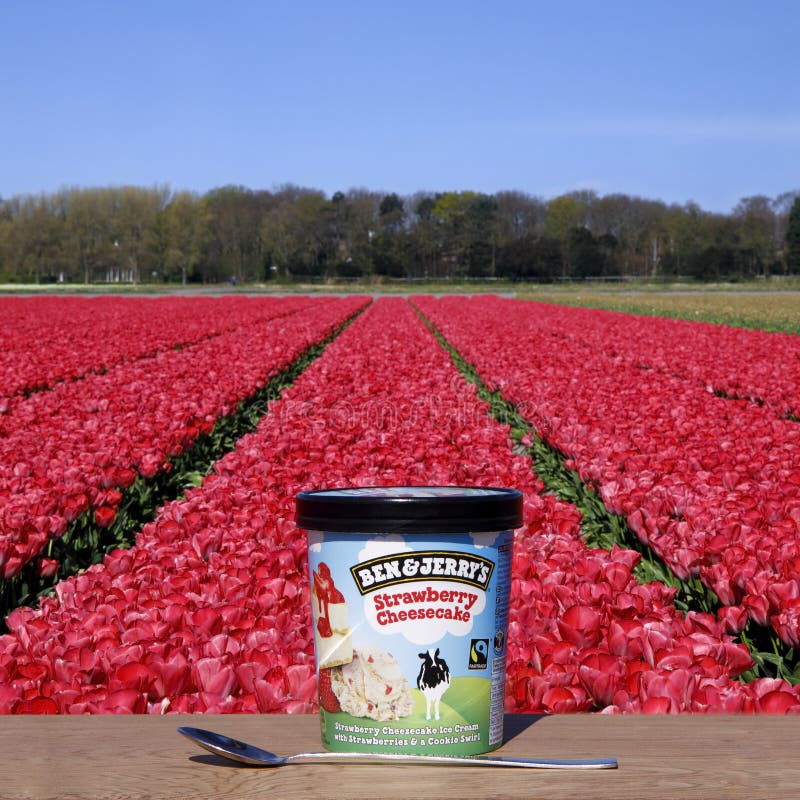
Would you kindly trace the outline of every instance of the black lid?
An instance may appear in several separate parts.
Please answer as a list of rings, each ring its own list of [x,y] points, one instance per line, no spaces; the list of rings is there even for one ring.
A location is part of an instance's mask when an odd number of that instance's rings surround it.
[[[522,495],[518,490],[490,487],[426,486],[417,487],[394,486],[390,487],[367,487],[305,491],[296,496],[296,525],[307,530],[360,533],[458,533],[508,530],[522,525]]]

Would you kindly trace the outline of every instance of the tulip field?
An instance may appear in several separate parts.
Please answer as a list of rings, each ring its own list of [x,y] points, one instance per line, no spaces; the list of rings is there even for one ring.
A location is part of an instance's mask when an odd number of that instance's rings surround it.
[[[301,490],[342,486],[442,484],[515,487],[523,492],[525,521],[515,535],[507,659],[506,709],[522,713],[800,712],[800,677],[800,338],[791,335],[486,296],[233,298],[0,298],[0,453],[0,593],[6,625],[0,639],[0,713],[316,713],[317,693],[305,536],[294,524],[294,497]]]

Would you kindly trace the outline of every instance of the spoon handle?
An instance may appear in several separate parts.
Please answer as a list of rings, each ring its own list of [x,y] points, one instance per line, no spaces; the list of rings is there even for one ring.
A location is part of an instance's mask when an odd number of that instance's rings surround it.
[[[617,759],[613,758],[570,760],[535,759],[510,756],[479,755],[475,756],[449,756],[345,752],[323,752],[319,753],[301,753],[287,757],[288,762],[301,761],[310,762],[337,761],[341,762],[358,761],[394,762],[428,764],[446,764],[466,766],[519,767],[541,769],[614,769],[618,767]]]

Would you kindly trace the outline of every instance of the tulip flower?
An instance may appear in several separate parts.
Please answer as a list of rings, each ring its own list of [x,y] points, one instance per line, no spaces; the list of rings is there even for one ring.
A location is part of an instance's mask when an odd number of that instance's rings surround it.
[[[515,533],[508,632],[506,710],[529,713],[600,711],[612,713],[800,709],[796,691],[783,681],[742,685],[737,678],[750,656],[729,634],[724,620],[708,614],[681,614],[672,603],[674,591],[659,583],[638,584],[631,573],[640,556],[625,549],[587,549],[581,536],[579,510],[545,492],[529,458],[512,450],[508,427],[492,421],[487,408],[405,301],[395,298],[376,301],[277,400],[255,430],[219,461],[200,487],[161,507],[130,550],[114,550],[100,563],[56,585],[54,594],[34,609],[18,609],[8,616],[9,634],[0,637],[0,712],[24,713],[33,706],[63,713],[308,713],[318,709],[305,538],[293,523],[294,497],[300,489],[379,484],[485,484],[520,488],[524,497],[524,522]],[[548,394],[541,416],[550,420],[554,434],[570,434],[577,466],[584,469],[583,447],[613,443],[608,462],[590,461],[600,483],[611,473],[619,456],[631,469],[615,475],[621,504],[641,500],[640,529],[651,538],[669,526],[690,558],[685,566],[701,572],[715,563],[705,556],[706,530],[687,518],[702,498],[685,482],[659,483],[653,468],[658,451],[638,452],[632,440],[608,439],[597,430],[588,394],[558,420],[559,398]],[[721,457],[710,451],[691,455],[709,475]],[[146,451],[159,460],[181,439],[169,438]],[[722,504],[736,481],[729,474],[726,487],[709,480]],[[100,475],[116,464],[110,452],[98,452]],[[654,414],[671,408],[656,394],[648,396]],[[84,490],[90,499],[115,489],[96,484]],[[630,412],[609,426],[637,425],[637,416]],[[747,611],[747,591],[738,577],[732,579]],[[616,409],[614,394],[601,395],[609,414]],[[293,330],[300,312],[285,320],[285,330]],[[677,525],[676,502],[688,524]],[[680,459],[682,450],[674,444],[668,457]],[[498,374],[506,392],[515,382]],[[92,416],[105,413],[95,397]]]

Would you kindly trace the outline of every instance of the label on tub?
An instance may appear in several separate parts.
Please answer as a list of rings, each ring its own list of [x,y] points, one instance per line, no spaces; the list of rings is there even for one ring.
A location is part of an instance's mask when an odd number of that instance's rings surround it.
[[[512,531],[487,533],[388,535],[309,532],[309,559],[313,619],[320,690],[320,708],[323,744],[330,750],[472,755],[494,749],[502,743],[506,644],[512,544]]]

